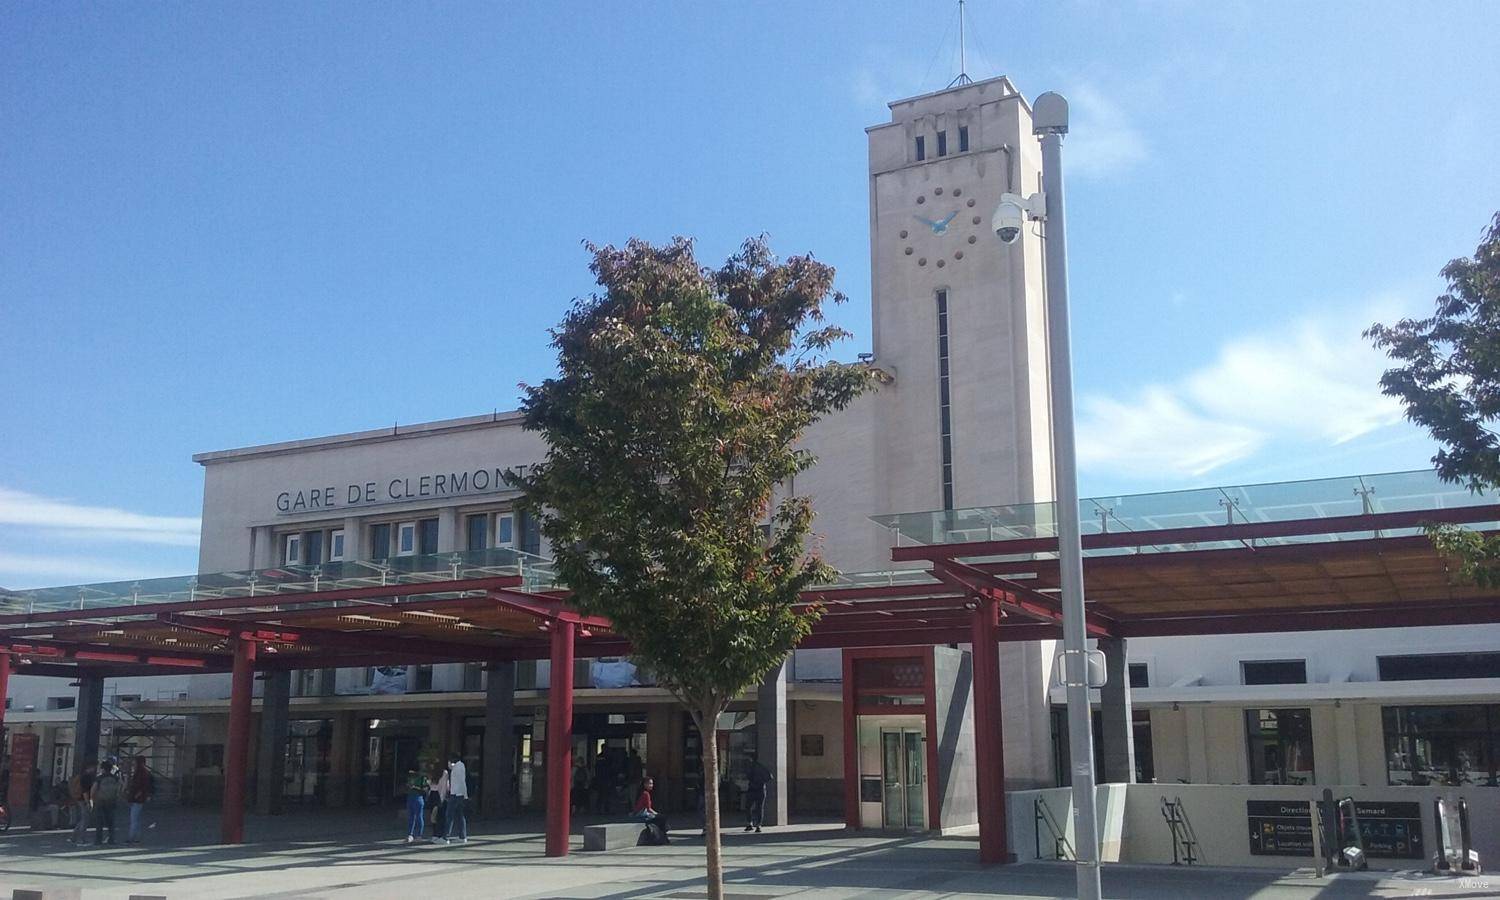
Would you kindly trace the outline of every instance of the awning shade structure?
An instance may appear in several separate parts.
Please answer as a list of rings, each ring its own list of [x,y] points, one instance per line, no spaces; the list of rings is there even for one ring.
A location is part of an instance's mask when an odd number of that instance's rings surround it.
[[[245,757],[255,671],[548,658],[553,665],[547,744],[549,756],[548,855],[567,854],[573,658],[628,655],[629,647],[604,620],[578,613],[544,560],[511,550],[491,550],[0,593],[0,673],[77,676],[233,671],[223,830],[227,843],[241,840]],[[1324,630],[1500,622],[1500,592],[1463,584],[1422,530],[1439,521],[1483,532],[1500,531],[1500,504],[1439,482],[1430,471],[1332,480],[1086,500],[1085,573],[1090,635],[1112,637]],[[904,569],[847,576],[804,593],[802,600],[823,613],[803,647],[868,648],[964,643],[974,647],[976,671],[998,673],[998,643],[1061,637],[1053,509],[1038,504],[876,517],[894,535],[892,560]],[[1004,772],[980,786],[979,813],[983,861],[1004,858]],[[976,696],[976,719],[999,732],[999,690],[989,677]]]
[[[1500,595],[1461,582],[1421,529],[1441,521],[1485,531],[1500,529],[1500,504],[1438,480],[1430,471],[1085,500],[1085,579],[1092,635],[1134,636],[1288,631],[1500,622]],[[550,623],[565,617],[577,625],[577,652],[587,656],[621,656],[630,650],[605,621],[578,616],[545,560],[507,548],[33,590],[0,595],[0,647],[40,675],[75,665],[114,674],[229,670],[232,640],[249,639],[262,647],[256,667],[270,669],[546,658],[550,652]],[[849,575],[803,595],[824,612],[805,647],[849,647],[968,642],[971,611],[981,597],[998,604],[1000,641],[1054,638],[1061,634],[1053,508],[1051,503],[875,517],[894,534],[893,561],[911,568]]]

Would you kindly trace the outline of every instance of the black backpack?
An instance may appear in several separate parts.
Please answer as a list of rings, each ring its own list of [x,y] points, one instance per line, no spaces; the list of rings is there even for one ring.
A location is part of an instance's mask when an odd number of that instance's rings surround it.
[[[117,801],[121,792],[120,779],[113,774],[107,774],[99,777],[95,785],[98,801],[105,803],[112,803]]]

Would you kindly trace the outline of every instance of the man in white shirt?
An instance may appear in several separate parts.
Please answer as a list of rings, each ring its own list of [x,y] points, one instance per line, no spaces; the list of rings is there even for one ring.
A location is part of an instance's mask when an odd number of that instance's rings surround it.
[[[447,817],[447,843],[467,843],[467,829],[466,806],[468,791],[466,767],[459,754],[451,753],[449,764],[449,797]]]

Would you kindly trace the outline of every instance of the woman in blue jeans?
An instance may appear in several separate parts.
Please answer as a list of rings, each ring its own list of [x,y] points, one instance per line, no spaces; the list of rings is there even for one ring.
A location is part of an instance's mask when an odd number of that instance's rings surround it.
[[[425,829],[425,803],[429,785],[427,777],[419,772],[416,768],[408,769],[407,801],[408,831],[406,838],[407,845],[413,843],[421,838]]]

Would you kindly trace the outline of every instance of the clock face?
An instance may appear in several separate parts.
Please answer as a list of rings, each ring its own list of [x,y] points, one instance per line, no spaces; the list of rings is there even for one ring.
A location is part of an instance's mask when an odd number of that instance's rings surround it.
[[[916,266],[942,268],[949,264],[961,262],[978,242],[982,218],[976,211],[976,199],[965,196],[961,186],[947,191],[942,187],[935,187],[915,198],[918,209],[911,227],[900,230],[904,253]]]

